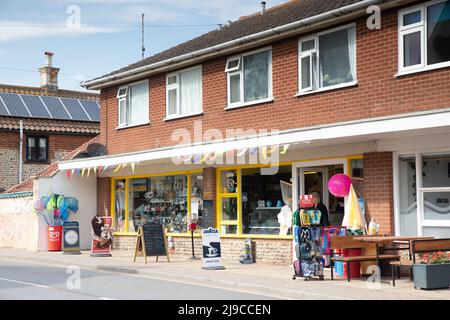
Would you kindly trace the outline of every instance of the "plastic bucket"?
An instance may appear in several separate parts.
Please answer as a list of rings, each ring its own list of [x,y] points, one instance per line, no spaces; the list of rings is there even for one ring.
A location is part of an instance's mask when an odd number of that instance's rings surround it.
[[[360,278],[361,276],[361,266],[360,262],[350,262],[350,278]],[[344,250],[344,256],[346,257],[359,256],[361,255],[361,249],[346,249],[348,250]],[[348,271],[346,267],[346,264],[344,264],[345,271],[343,276],[347,278],[347,273]]]
[[[63,227],[61,226],[48,226],[48,251],[61,251],[62,243],[62,233]]]

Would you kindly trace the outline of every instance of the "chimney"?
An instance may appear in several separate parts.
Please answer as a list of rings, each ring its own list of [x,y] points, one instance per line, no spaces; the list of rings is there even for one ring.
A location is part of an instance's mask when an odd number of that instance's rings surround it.
[[[263,15],[265,13],[266,9],[266,1],[261,1],[261,15]]]
[[[52,62],[54,53],[50,52],[45,52],[45,59],[46,65],[43,67],[39,68],[40,76],[41,88],[48,89],[46,90],[52,91],[56,91],[58,88],[58,74],[60,70],[59,68],[54,68]]]

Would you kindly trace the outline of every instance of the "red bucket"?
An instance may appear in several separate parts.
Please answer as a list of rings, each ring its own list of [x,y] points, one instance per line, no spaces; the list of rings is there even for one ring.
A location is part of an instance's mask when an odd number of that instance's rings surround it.
[[[360,262],[350,262],[350,278],[352,279],[361,277],[361,267]],[[344,256],[346,257],[359,256],[361,255],[361,249],[350,249],[346,250],[342,250],[344,251]],[[346,279],[347,277],[347,273],[348,271],[346,267],[346,263],[344,263],[345,273],[344,275]]]
[[[61,226],[48,226],[48,251],[61,251],[62,243],[62,235],[63,227]]]

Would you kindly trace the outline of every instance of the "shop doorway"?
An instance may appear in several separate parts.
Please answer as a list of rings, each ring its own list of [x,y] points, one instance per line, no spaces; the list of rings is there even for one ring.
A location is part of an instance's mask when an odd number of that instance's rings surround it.
[[[328,191],[328,182],[331,177],[336,174],[347,174],[347,163],[346,159],[334,159],[336,160],[309,162],[294,164],[293,169],[294,176],[293,187],[293,195],[295,202],[295,208],[299,205],[298,200],[301,195],[307,195],[317,191],[321,196],[321,201],[327,208],[329,212],[329,218],[330,224],[338,226],[342,225],[345,209],[345,198],[337,198]]]

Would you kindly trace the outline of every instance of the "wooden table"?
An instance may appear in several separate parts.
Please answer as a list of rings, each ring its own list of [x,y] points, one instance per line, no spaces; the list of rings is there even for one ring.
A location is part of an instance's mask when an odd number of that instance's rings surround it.
[[[412,259],[411,245],[412,241],[417,240],[431,240],[435,237],[405,236],[374,236],[366,237],[362,236],[357,238],[363,242],[374,243],[376,246],[376,253],[379,254],[379,249],[382,248],[386,251],[393,251],[408,250],[410,259]],[[389,244],[393,244],[394,243],[407,244],[407,247],[400,248],[396,248],[392,247],[393,248],[384,247]]]
[[[405,236],[356,236],[357,239],[372,245],[374,246],[366,247],[362,254],[369,255],[375,255],[379,254],[380,248],[383,248],[385,251],[408,250],[409,252],[410,259],[412,259],[411,246],[411,242],[414,240],[427,240],[434,239],[434,237]],[[368,262],[361,264],[361,272],[366,275],[369,274],[368,267],[374,263]],[[407,247],[399,248],[388,248],[385,246],[394,243],[400,243],[407,244]]]

